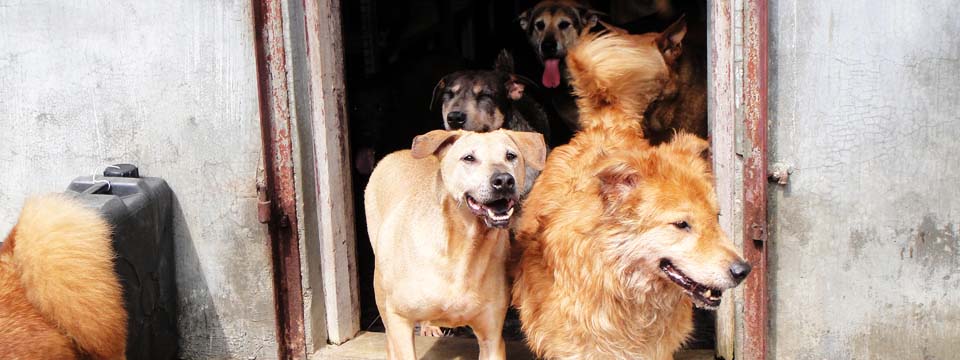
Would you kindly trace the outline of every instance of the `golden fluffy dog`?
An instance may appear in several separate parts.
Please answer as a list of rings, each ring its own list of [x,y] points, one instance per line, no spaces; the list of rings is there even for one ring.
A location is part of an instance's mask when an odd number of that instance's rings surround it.
[[[126,313],[123,306],[122,291],[114,270],[110,228],[94,210],[85,208],[65,196],[46,196],[28,200],[16,225],[6,239],[0,252],[0,356],[4,359],[124,359],[126,339]]]
[[[721,291],[735,286],[749,273],[750,266],[741,259],[719,226],[717,205],[708,165],[701,155],[709,147],[705,141],[688,134],[679,134],[670,142],[654,147],[644,139],[641,125],[643,110],[660,94],[669,74],[658,34],[630,35],[621,32],[584,38],[566,58],[579,104],[581,130],[568,145],[555,148],[523,207],[517,234],[520,255],[512,303],[518,307],[529,345],[539,357],[551,359],[670,359],[692,330],[692,304],[709,308],[719,305]]]

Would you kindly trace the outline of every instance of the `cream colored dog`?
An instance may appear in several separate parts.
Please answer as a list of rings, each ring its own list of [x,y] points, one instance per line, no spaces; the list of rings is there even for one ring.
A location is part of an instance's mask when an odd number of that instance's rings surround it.
[[[373,172],[365,192],[366,217],[370,240],[376,257],[374,283],[377,304],[387,332],[387,359],[415,359],[413,331],[416,322],[429,322],[433,325],[452,326],[468,325],[474,330],[480,345],[480,359],[505,359],[505,347],[501,333],[509,299],[505,262],[509,252],[509,225],[525,181],[525,165],[541,171],[545,161],[546,149],[542,134],[501,130],[487,133],[437,130],[414,138],[412,149],[395,152],[382,159]]]

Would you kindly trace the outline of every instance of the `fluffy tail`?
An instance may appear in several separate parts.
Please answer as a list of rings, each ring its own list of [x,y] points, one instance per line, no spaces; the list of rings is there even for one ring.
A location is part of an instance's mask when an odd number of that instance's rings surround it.
[[[12,235],[12,261],[18,270],[28,299],[51,323],[55,324],[85,353],[96,359],[124,359],[126,339],[126,313],[123,306],[122,290],[114,268],[110,227],[95,211],[81,206],[76,201],[64,196],[52,195],[28,199]]]
[[[601,124],[613,117],[622,121],[624,116],[638,119],[652,100],[659,96],[668,73],[663,57],[658,48],[653,42],[618,30],[605,33],[585,35],[567,55],[567,64],[571,78],[571,84],[578,99],[577,104],[580,110],[580,122],[582,129]]]

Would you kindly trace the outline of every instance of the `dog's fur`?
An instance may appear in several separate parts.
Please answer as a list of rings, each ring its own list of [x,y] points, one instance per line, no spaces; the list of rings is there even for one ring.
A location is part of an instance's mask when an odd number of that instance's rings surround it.
[[[95,211],[83,207],[67,197],[51,195],[28,200],[23,209],[20,219],[6,239],[0,252],[0,355],[5,359],[124,359],[126,340],[126,313],[123,306],[122,291],[114,269],[110,229]]]
[[[707,139],[707,75],[705,31],[702,21],[694,21],[690,27],[694,34],[689,36],[686,16],[682,16],[661,33],[671,34],[674,40],[659,44],[663,47],[670,47],[667,63],[670,69],[669,81],[665,85],[661,94],[647,109],[645,115],[645,135],[655,144],[667,141],[677,132],[685,132],[694,134],[703,139]]]
[[[581,130],[569,144],[553,150],[542,173],[524,205],[516,234],[520,253],[512,302],[518,308],[529,345],[538,356],[549,359],[670,359],[692,330],[692,303],[712,307],[720,300],[699,298],[670,279],[681,269],[686,278],[716,291],[733,287],[742,279],[731,276],[732,265],[746,266],[719,227],[717,205],[707,162],[702,157],[708,143],[689,134],[678,134],[671,142],[652,147],[642,135],[642,111],[659,95],[670,74],[659,34],[631,35],[620,32],[584,38],[568,55],[567,61],[580,110]]]
[[[544,0],[519,15],[518,21],[544,70],[541,80],[556,114],[571,131],[578,130],[578,114],[567,79],[564,59],[569,49],[573,47],[581,36],[598,24],[598,13],[591,9],[586,3],[572,0]],[[557,67],[554,71],[546,65],[550,61],[556,61]],[[553,83],[547,79],[559,76],[559,83]],[[548,75],[553,71],[557,74]]]
[[[509,247],[509,226],[513,210],[525,181],[525,166],[541,170],[547,153],[542,134],[501,130],[488,133],[436,130],[415,138],[411,150],[395,152],[382,159],[373,172],[365,192],[365,205],[369,236],[376,258],[374,285],[377,305],[387,330],[387,353],[389,359],[414,359],[413,327],[417,321],[447,327],[468,325],[472,327],[480,342],[480,359],[504,359],[505,349],[501,331],[509,300],[509,290],[505,270]]]

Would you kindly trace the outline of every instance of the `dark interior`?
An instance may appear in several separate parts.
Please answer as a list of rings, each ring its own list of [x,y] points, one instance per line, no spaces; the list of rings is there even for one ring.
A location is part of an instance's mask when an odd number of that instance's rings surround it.
[[[372,280],[374,263],[364,221],[363,192],[375,161],[396,150],[409,148],[414,136],[443,127],[439,110],[430,108],[433,88],[442,77],[455,71],[469,69],[491,69],[500,49],[510,50],[515,60],[517,74],[537,80],[542,68],[517,21],[517,16],[537,1],[447,0],[358,0],[342,2],[347,90],[357,242],[357,266],[361,307],[361,329],[367,331],[384,331],[375,303]],[[656,0],[599,0],[591,2],[593,8],[605,14],[601,19],[637,33],[663,30],[684,13],[688,23],[687,39],[705,44],[706,34],[705,2],[701,0],[673,0],[670,13],[659,12]],[[695,335],[686,347],[696,349],[714,349],[714,312],[695,310]],[[561,145],[570,139],[571,133],[562,125],[548,106],[544,107],[551,122],[551,146]],[[510,311],[503,333],[508,341],[522,339],[516,314]],[[531,86],[526,91],[543,105],[542,91]],[[469,329],[454,329],[449,332],[456,336],[471,336]],[[705,54],[702,63],[706,66]]]

